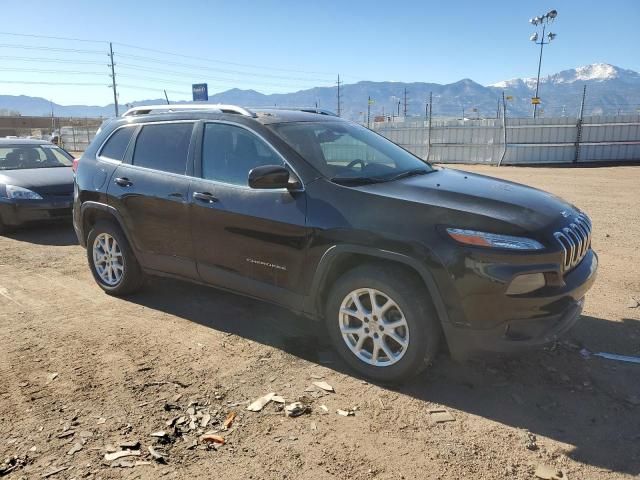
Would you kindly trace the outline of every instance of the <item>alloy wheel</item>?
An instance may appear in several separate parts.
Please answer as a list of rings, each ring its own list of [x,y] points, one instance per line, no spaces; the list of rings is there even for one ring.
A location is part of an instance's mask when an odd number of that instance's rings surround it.
[[[95,239],[93,245],[93,261],[96,272],[102,281],[107,285],[112,287],[119,284],[124,274],[124,261],[122,252],[115,238],[107,233],[101,233]]]
[[[339,314],[339,326],[342,337],[349,350],[360,360],[372,366],[381,367],[392,365],[399,361],[405,354],[409,345],[409,327],[401,309],[389,296],[379,290],[368,288],[362,288],[350,292],[341,303]]]

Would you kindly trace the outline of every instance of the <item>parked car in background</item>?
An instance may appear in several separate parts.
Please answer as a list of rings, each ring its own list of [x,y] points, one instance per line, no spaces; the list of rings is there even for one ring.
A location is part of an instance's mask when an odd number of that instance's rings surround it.
[[[71,219],[73,194],[73,157],[66,151],[48,142],[41,140],[17,139],[0,139],[0,233],[28,223],[67,219]]]
[[[584,297],[594,281],[598,262],[591,246],[591,221],[583,211],[553,195],[526,186],[461,171],[434,167],[371,130],[331,115],[289,110],[266,109],[251,111],[234,105],[135,107],[122,118],[106,123],[77,165],[74,225],[80,244],[86,247],[89,267],[100,288],[112,295],[128,295],[142,286],[144,274],[158,274],[208,284],[282,305],[315,319],[323,319],[335,348],[355,370],[378,381],[398,381],[418,373],[433,360],[443,338],[456,356],[479,350],[506,351],[545,345],[563,334],[579,319]]]

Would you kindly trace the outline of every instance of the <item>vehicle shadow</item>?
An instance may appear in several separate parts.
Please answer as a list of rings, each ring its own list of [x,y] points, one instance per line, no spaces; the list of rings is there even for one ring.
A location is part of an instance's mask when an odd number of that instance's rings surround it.
[[[566,455],[581,463],[612,471],[636,475],[640,473],[640,365],[622,363],[593,357],[585,358],[578,352],[583,345],[593,351],[607,351],[625,354],[637,354],[640,341],[640,321],[628,318],[621,322],[614,322],[595,317],[584,316],[565,341],[549,349],[533,351],[518,356],[504,357],[494,355],[461,363],[453,362],[445,352],[440,355],[432,368],[407,384],[397,387],[379,386],[422,401],[438,403],[450,409],[478,416],[523,430],[522,438],[514,438],[514,448],[525,448],[526,431],[568,444],[566,450],[546,451],[550,456]],[[345,374],[356,376],[331,350],[322,325],[272,305],[212,289],[168,279],[151,279],[149,287],[129,300],[212,328],[280,349],[288,353]],[[539,449],[546,449],[543,439],[538,439]]]
[[[78,245],[78,242],[71,220],[61,222],[29,225],[23,226],[18,229],[8,232],[4,236],[18,241],[41,245],[60,246]]]

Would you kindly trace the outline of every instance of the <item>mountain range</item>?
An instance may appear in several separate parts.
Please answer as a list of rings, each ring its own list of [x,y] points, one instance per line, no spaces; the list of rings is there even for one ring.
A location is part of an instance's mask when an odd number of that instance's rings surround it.
[[[507,100],[507,112],[509,116],[529,116],[531,111],[531,98],[535,93],[535,78],[516,78],[485,86],[466,78],[451,84],[416,82],[409,83],[364,81],[340,86],[342,116],[352,119],[362,119],[366,115],[368,98],[372,99],[371,116],[398,114],[398,102],[400,102],[400,115],[404,113],[404,91],[407,90],[407,116],[424,116],[429,94],[433,93],[433,116],[495,117],[500,99],[504,90]],[[585,114],[637,113],[640,103],[640,73],[608,64],[598,63],[567,70],[541,78],[539,90],[542,113],[547,116],[576,115],[579,109],[584,86],[586,85]],[[315,106],[335,111],[337,107],[337,87],[318,87],[290,93],[278,94],[263,94],[254,90],[232,89],[209,96],[210,103],[225,103],[256,107],[279,106]],[[114,104],[103,106],[71,105],[58,105],[43,98],[26,96],[0,95],[0,112],[18,112],[22,115],[50,115],[52,106],[56,116],[103,117],[113,116]],[[164,99],[146,99],[128,105],[139,105],[165,103]],[[121,105],[121,112],[128,107]]]

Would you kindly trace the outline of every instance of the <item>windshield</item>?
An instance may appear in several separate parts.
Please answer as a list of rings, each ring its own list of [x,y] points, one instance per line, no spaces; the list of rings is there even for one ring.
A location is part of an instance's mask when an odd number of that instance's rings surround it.
[[[10,170],[59,167],[68,167],[72,166],[73,158],[63,150],[54,145],[44,144],[40,145],[32,144],[17,144],[13,145],[0,145],[0,170]]]
[[[429,173],[434,169],[428,164],[390,141],[366,128],[355,124],[344,122],[295,122],[291,123],[274,124],[269,126],[306,160],[310,163],[326,177],[338,183],[369,183],[394,180],[408,176]]]

